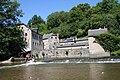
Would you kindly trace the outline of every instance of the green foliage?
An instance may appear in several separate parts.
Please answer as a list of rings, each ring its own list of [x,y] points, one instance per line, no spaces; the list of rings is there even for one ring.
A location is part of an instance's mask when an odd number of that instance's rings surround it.
[[[105,27],[108,28],[109,32],[118,36],[120,35],[120,3],[118,3],[118,0],[103,0],[103,1],[98,3],[97,5],[92,7],[88,4],[87,3],[83,4],[78,4],[78,5],[73,7],[69,12],[63,12],[65,11],[57,12],[53,13],[48,16],[47,21],[48,29],[51,31],[48,31],[53,33],[55,33],[53,32],[61,34],[61,38],[66,38],[72,36],[76,36],[80,37],[87,36],[87,33],[88,29],[92,29],[103,28]]]
[[[69,29],[69,25],[68,25],[65,23],[62,24],[58,27],[51,29],[51,31],[49,32],[57,33],[55,34],[59,33],[59,37],[61,38],[65,38],[68,37],[66,38],[70,37],[70,32],[68,31]]]
[[[44,34],[45,34],[49,31],[47,29],[47,25],[43,23],[37,25],[38,29],[38,32],[43,35]]]
[[[18,10],[18,8],[20,5],[17,1],[13,1],[13,2],[10,0],[0,0],[0,27],[7,26],[15,24],[19,21],[19,18],[17,17],[22,17],[23,13],[22,14],[22,10]]]
[[[34,28],[38,28],[38,30],[39,34],[43,34],[42,35],[47,33],[48,32],[46,23],[45,22],[40,16],[35,15],[32,17],[33,18],[28,21],[28,26]]]
[[[17,1],[5,0],[0,0],[0,60],[7,59],[11,57],[12,56],[18,56],[18,53],[21,52],[21,47],[25,45],[25,44],[22,38],[21,37],[21,33],[22,33],[19,29],[15,27],[16,25],[19,21],[19,17],[21,17],[23,13],[22,12],[21,10],[18,10],[18,8],[20,5]]]
[[[81,29],[78,29],[77,34],[78,37],[83,36],[85,31]]]
[[[29,26],[37,25],[41,23],[45,23],[45,21],[39,16],[35,15],[32,17],[33,18],[29,20],[28,23]]]
[[[116,56],[120,55],[120,50],[116,50],[118,51],[112,52],[112,55],[116,55]]]
[[[47,17],[47,28],[49,33],[59,33],[61,39],[62,38],[66,38],[74,36],[81,37],[87,36],[88,29],[95,29],[102,28],[106,27],[108,29],[109,33],[101,34],[101,35],[97,37],[98,42],[101,44],[106,51],[115,52],[113,51],[119,50],[120,46],[118,45],[120,45],[119,40],[120,42],[120,38],[117,37],[120,36],[120,2],[119,4],[118,0],[102,0],[102,2],[97,3],[96,6],[92,6],[92,7],[88,4],[87,3],[83,4],[78,4],[78,5],[73,7],[70,11],[66,12],[62,11],[58,12],[55,12],[51,14]],[[41,32],[42,28],[44,31],[44,29],[42,26],[40,29]],[[47,33],[46,29],[45,27],[45,30]]]
[[[101,7],[101,10],[105,13],[107,13],[112,9],[118,5],[118,0],[103,0],[100,7]]]
[[[5,59],[10,57],[11,56],[19,57],[18,56],[20,55],[17,53],[21,52],[21,47],[25,46],[25,43],[21,37],[21,35],[22,31],[21,31],[17,28],[13,27],[10,27],[3,29],[1,27],[0,32],[0,50],[1,48],[0,55],[3,55],[1,56],[0,57],[0,59]]]
[[[78,7],[82,12],[86,12],[90,9],[90,5],[87,3],[83,4],[81,4],[77,5],[77,9]]]
[[[70,12],[70,22],[78,22],[83,20],[85,16],[82,11],[83,10],[78,9],[80,8],[74,7],[73,7]]]
[[[85,18],[88,18],[88,14],[87,14],[90,8],[90,5],[86,3],[84,4],[80,4],[76,6],[78,7],[74,7],[69,11],[70,17],[70,22],[77,22],[81,21]]]
[[[55,28],[61,26],[59,25],[65,22],[68,22],[69,18],[69,13],[62,11],[58,12],[56,12],[51,14],[47,17],[47,21],[48,29],[50,29]]]
[[[112,52],[116,51],[120,49],[120,44],[119,46],[120,42],[120,38],[110,33],[104,33],[100,35],[96,37],[96,38],[98,42],[98,44],[99,42],[101,46],[102,45],[105,50],[111,52]]]

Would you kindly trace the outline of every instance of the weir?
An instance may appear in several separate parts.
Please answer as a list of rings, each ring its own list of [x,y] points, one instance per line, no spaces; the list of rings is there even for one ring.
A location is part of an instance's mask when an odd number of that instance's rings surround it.
[[[21,64],[13,64],[15,63],[9,64],[0,64],[0,69],[9,68],[20,67],[25,66],[28,67],[26,66],[37,65],[43,65],[56,64],[75,64],[86,63],[90,64],[93,63],[97,64],[102,63],[106,64],[104,63],[120,63],[120,58],[68,58],[70,59],[65,58],[63,59],[45,59],[41,61],[33,62],[32,61],[30,62],[25,63]]]

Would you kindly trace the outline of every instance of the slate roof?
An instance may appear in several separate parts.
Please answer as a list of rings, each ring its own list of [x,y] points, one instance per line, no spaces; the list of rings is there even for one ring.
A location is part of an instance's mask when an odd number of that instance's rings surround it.
[[[100,29],[96,29],[88,30],[88,36],[94,36],[92,37],[97,36],[103,33],[108,32],[107,28],[102,28],[104,29],[98,28]]]
[[[57,46],[57,48],[70,47],[83,46],[88,46],[90,44],[87,42],[83,42],[79,43],[67,44]]]
[[[52,33],[49,34],[44,34],[43,36],[43,40],[47,39],[53,35],[56,35]]]
[[[33,29],[33,31],[38,33],[38,28],[31,28],[32,31]]]
[[[60,41],[60,43],[62,43],[72,42],[77,41],[75,42],[80,41],[84,41],[88,40],[87,36],[86,38],[82,38],[76,39],[72,38],[68,39],[70,38]]]

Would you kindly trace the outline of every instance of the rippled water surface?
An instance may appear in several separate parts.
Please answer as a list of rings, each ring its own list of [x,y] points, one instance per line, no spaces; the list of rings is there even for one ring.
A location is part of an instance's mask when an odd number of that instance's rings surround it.
[[[120,80],[120,63],[48,63],[50,64],[46,63],[37,63],[33,64],[24,64],[9,66],[0,66],[0,80]]]

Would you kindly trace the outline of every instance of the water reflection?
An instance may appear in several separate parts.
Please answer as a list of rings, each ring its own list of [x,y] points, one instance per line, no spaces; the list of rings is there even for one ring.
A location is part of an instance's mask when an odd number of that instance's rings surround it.
[[[90,72],[90,76],[91,80],[102,80],[102,79],[104,75],[104,64],[89,64],[90,70],[89,74]]]
[[[102,64],[98,63],[100,64],[92,63],[82,63],[78,64],[74,63],[66,63],[68,64],[64,63],[66,64],[44,64],[24,66],[15,67],[11,68],[8,68],[0,69],[0,80],[120,80],[120,75],[119,77],[120,71],[120,64]]]

